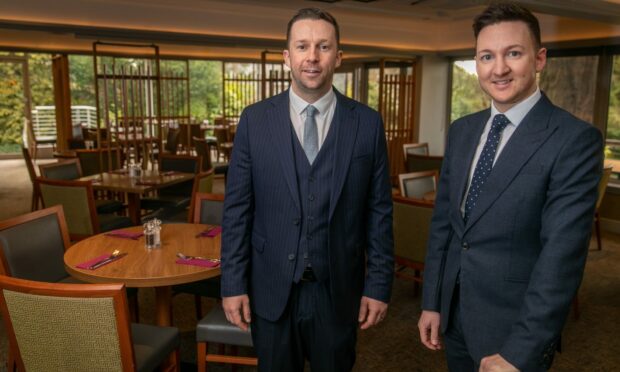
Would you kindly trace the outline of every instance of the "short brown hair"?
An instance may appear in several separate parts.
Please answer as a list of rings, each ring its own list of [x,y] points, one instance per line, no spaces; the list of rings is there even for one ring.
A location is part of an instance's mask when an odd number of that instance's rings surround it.
[[[490,5],[480,14],[474,19],[473,28],[475,38],[477,39],[481,30],[488,26],[496,24],[501,22],[520,21],[525,23],[530,31],[537,48],[541,48],[541,34],[538,19],[527,9],[517,4],[508,2],[502,3],[494,3]]]
[[[290,39],[290,35],[291,29],[294,23],[298,21],[306,19],[315,20],[323,20],[329,23],[334,26],[335,30],[336,39],[338,49],[340,46],[340,40],[339,27],[337,22],[335,18],[328,12],[318,8],[305,8],[300,10],[292,17],[287,26],[286,43],[288,49]]]

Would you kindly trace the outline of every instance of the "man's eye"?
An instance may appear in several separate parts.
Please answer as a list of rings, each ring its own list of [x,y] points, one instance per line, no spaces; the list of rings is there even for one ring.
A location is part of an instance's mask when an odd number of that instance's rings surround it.
[[[482,61],[490,61],[492,57],[491,56],[490,54],[484,54],[486,55],[482,55],[478,58]]]
[[[521,56],[521,52],[519,51],[511,51],[508,53],[508,57],[517,57]]]

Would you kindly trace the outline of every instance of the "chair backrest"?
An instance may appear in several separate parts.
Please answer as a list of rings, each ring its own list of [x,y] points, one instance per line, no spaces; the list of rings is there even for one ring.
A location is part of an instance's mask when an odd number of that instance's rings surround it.
[[[394,196],[393,222],[394,242],[395,255],[417,263],[424,263],[427,249],[427,245],[433,209],[433,205],[421,202],[400,196]]]
[[[26,165],[29,175],[30,179],[33,184],[37,176],[32,158],[31,158],[29,150],[23,146],[21,148],[22,152]]]
[[[11,348],[14,352],[18,370],[23,371],[86,371],[95,369],[106,371],[136,371],[136,366],[125,290],[123,284],[71,284],[45,283],[0,276],[0,307],[6,327]]]
[[[75,151],[81,167],[82,172],[82,176],[88,176],[116,169],[120,167],[119,160],[119,153],[118,149],[80,149]],[[103,168],[100,168],[100,156],[102,159],[102,164]],[[111,158],[111,164],[110,161],[110,156]]]
[[[429,147],[428,143],[412,143],[408,144],[403,144],[403,155],[406,161],[407,154],[409,154],[428,156],[429,154]]]
[[[179,142],[180,130],[179,128],[168,128],[168,131],[166,140],[166,144],[164,145],[164,149],[168,152],[172,154],[176,154]]]
[[[197,137],[193,137],[193,141],[194,147],[198,156],[202,158],[202,171],[207,171],[212,168],[212,163],[211,159],[209,146],[206,139]]]
[[[443,156],[431,156],[412,154],[406,154],[406,164],[405,168],[407,172],[416,172],[434,170],[440,172],[443,160]]]
[[[39,177],[36,181],[40,191],[44,207],[50,207],[56,205],[62,205],[64,210],[66,220],[71,240],[78,240],[96,234],[100,232],[99,221],[96,211],[93,193],[92,185],[90,181],[80,181],[52,180]]]
[[[62,206],[58,205],[9,219],[0,222],[0,274],[31,280],[47,282],[56,282],[68,276],[65,270],[63,256],[70,243],[68,231]]]
[[[609,165],[604,167],[598,187],[598,196],[596,204],[596,210],[598,211],[599,208],[601,204],[608,184],[613,170],[613,166]]]
[[[217,225],[222,225],[223,212],[224,196],[223,194],[219,194],[197,193],[194,199],[194,204],[193,223]]]
[[[159,169],[162,171],[175,171],[188,173],[192,173],[196,174],[200,172],[201,168],[201,158],[198,156],[182,155],[162,154],[160,157],[160,165]]]
[[[229,138],[230,133],[229,128],[228,126],[219,126],[215,127],[213,132],[218,144],[218,145],[230,141]]]
[[[82,171],[79,160],[76,158],[72,158],[70,159],[64,159],[56,163],[44,164],[40,165],[39,168],[41,176],[48,179],[61,180],[74,180],[78,178],[82,177]]]
[[[435,171],[427,171],[423,172],[414,172],[399,175],[400,194],[405,197],[423,200],[426,194],[433,191],[436,191],[436,187],[438,179],[438,173]]]
[[[194,216],[195,201],[197,194],[201,193],[204,194],[211,194],[212,192],[214,179],[215,175],[214,173],[214,169],[211,169],[207,172],[202,172],[198,174],[194,180],[194,183],[192,193],[192,198],[190,204],[190,208],[188,218],[188,222],[192,223]]]

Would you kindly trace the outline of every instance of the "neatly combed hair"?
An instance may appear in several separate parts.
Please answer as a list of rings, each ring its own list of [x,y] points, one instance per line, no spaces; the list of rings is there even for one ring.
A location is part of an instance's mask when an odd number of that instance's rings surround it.
[[[287,47],[289,46],[291,29],[294,23],[298,21],[306,19],[317,20],[323,20],[333,25],[335,29],[336,39],[337,43],[337,47],[340,48],[340,40],[339,27],[337,22],[335,18],[328,12],[318,8],[305,8],[300,10],[292,17],[287,26],[287,37],[286,39]]]
[[[473,28],[475,38],[477,39],[481,30],[488,26],[502,22],[517,21],[525,22],[532,35],[535,43],[539,49],[541,46],[541,34],[538,19],[527,9],[517,4],[508,2],[501,3],[494,3],[490,5],[480,14],[474,19]]]

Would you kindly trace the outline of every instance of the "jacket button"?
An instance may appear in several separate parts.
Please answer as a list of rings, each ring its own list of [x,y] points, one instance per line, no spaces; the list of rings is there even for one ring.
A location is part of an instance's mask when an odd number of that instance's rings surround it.
[[[313,237],[312,234],[308,234],[307,236],[307,240],[312,240]]]
[[[295,218],[294,220],[293,218],[293,223],[294,225],[298,225],[300,224],[300,220],[299,218]]]
[[[469,244],[467,242],[463,242],[462,245],[463,250],[468,250],[469,248]]]
[[[316,198],[315,197],[313,194],[310,194],[308,197],[309,200],[312,201]]]
[[[293,261],[295,259],[295,255],[293,254],[289,254],[288,257],[289,261]]]

